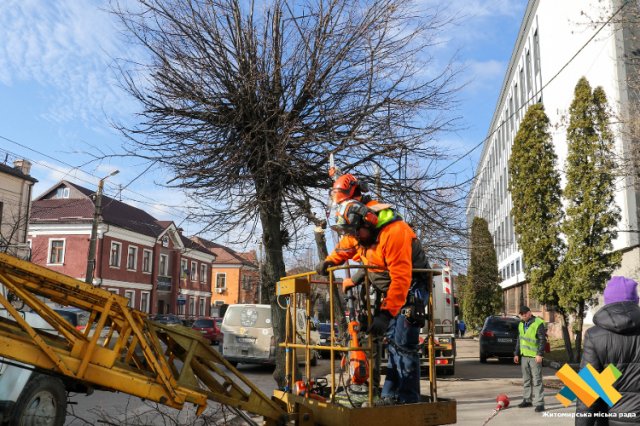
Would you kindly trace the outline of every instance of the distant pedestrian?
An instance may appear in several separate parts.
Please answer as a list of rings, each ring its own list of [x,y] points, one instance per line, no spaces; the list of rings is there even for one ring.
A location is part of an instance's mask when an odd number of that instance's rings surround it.
[[[461,338],[465,336],[464,335],[466,330],[466,325],[464,321],[465,320],[460,319],[458,322],[458,329],[459,335]]]
[[[542,382],[542,364],[546,341],[546,333],[543,320],[533,315],[527,306],[521,306],[519,313],[522,321],[519,325],[519,334],[516,344],[514,361],[517,365],[520,361],[522,366],[523,386],[523,401],[517,406],[520,408],[529,407],[535,404],[535,412],[541,412],[545,410],[543,389]]]
[[[457,314],[454,318],[454,330],[453,330],[456,337],[460,336],[459,335],[459,318]]]
[[[623,396],[611,408],[600,398],[588,408],[578,399],[576,413],[586,416],[576,417],[575,425],[600,425],[619,426],[637,424],[640,420],[640,308],[636,281],[622,276],[613,276],[604,290],[604,305],[593,317],[594,326],[585,332],[584,348],[580,368],[590,364],[598,373],[613,363],[622,374],[612,386]]]

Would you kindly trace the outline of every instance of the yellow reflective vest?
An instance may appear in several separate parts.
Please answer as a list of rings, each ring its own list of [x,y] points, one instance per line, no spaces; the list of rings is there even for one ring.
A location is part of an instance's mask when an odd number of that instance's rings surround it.
[[[545,323],[540,317],[536,317],[533,323],[528,327],[526,333],[524,330],[524,322],[520,322],[519,327],[519,343],[520,353],[524,356],[530,357],[534,357],[538,355],[538,347],[536,335],[539,327]]]

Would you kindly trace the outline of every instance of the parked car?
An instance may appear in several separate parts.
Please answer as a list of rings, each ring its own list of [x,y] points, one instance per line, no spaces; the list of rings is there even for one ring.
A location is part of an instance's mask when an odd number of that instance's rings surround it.
[[[183,325],[182,321],[177,315],[173,314],[159,314],[152,316],[150,319],[155,322],[166,325]]]
[[[271,315],[271,305],[262,304],[237,304],[229,306],[223,319],[222,326],[223,337],[222,354],[233,366],[240,362],[245,363],[275,365],[276,345]],[[298,308],[296,318],[297,336],[296,343],[303,343],[303,331],[306,323],[306,316],[304,310]],[[318,332],[312,326],[310,344],[315,346],[319,340]],[[310,364],[316,366],[319,355],[316,350],[312,350]],[[304,362],[305,350],[297,349],[296,354],[298,362]]]
[[[209,317],[203,317],[195,320],[192,325],[191,328],[202,333],[203,337],[209,340],[212,345],[217,345],[222,341],[221,337],[220,322],[217,321],[222,319],[221,318]]]
[[[520,322],[519,317],[511,316],[499,316],[496,315],[487,317],[481,330],[479,337],[479,357],[481,363],[485,363],[489,357],[508,358],[513,358],[516,344],[518,337],[518,326]]]
[[[331,342],[331,327],[330,323],[318,323],[317,330],[319,334],[319,346],[330,346]],[[334,338],[337,339],[338,337],[338,329],[337,325],[334,325]],[[327,353],[329,351],[323,351]],[[323,355],[324,357],[324,352]]]
[[[56,308],[53,310],[61,316],[78,330],[80,331],[84,331],[87,325],[89,320],[90,314],[89,312],[78,308]]]

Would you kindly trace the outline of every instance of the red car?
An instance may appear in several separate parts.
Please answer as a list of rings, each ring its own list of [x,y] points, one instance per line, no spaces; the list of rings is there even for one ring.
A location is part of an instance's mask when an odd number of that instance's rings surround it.
[[[208,317],[202,317],[196,320],[195,320],[191,328],[202,333],[204,338],[208,339],[212,345],[218,345],[222,340],[222,335],[220,327],[221,321],[222,323],[222,318]]]

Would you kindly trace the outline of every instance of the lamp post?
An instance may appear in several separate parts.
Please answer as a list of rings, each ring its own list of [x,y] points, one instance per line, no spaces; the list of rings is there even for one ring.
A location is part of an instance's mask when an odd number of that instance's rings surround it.
[[[95,267],[95,263],[97,239],[97,233],[102,207],[102,194],[105,180],[110,177],[119,173],[119,170],[116,170],[99,180],[98,187],[95,199],[95,206],[89,249],[85,282],[89,284],[92,284]]]

